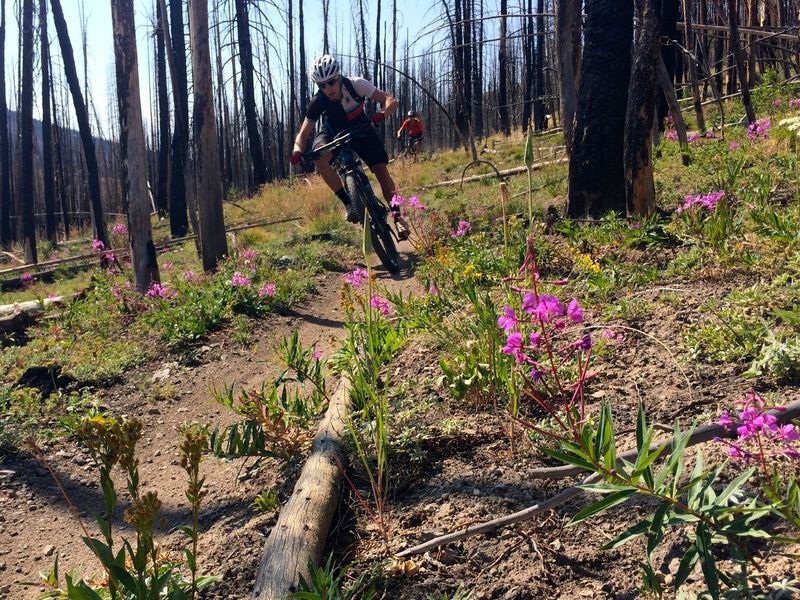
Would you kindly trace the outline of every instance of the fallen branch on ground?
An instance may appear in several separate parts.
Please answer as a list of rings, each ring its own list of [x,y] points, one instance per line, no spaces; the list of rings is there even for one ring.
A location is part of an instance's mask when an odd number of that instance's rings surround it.
[[[400,552],[396,557],[403,558],[424,553],[450,543],[456,542],[531,518],[540,513],[558,506],[581,494],[583,490],[578,486],[570,486],[552,497],[515,513],[440,536]],[[736,432],[720,425],[712,424],[697,428],[688,440],[687,447],[710,441],[716,438],[736,437]],[[528,474],[531,478],[562,478],[586,472],[582,469],[571,466],[536,469]],[[789,405],[782,411],[773,410],[768,412],[776,416],[778,423],[783,423],[800,417],[800,400]],[[630,450],[619,455],[618,460],[635,458],[638,454],[638,450]],[[584,479],[581,485],[595,482],[600,479],[596,473]],[[650,452],[673,443],[673,439],[651,446]]]
[[[343,377],[315,437],[310,455],[303,468],[290,499],[282,509],[279,517],[263,547],[253,595],[254,600],[283,600],[290,593],[295,592],[301,573],[308,580],[308,562],[311,558],[316,564],[320,564],[329,529],[341,495],[342,477],[336,461],[343,462],[342,437],[347,430],[347,423],[350,401],[350,385],[347,377]]]

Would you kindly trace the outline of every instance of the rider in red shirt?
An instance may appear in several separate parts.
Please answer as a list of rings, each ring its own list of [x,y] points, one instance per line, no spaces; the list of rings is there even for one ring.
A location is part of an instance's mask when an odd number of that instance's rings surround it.
[[[404,130],[408,131],[409,138],[413,147],[416,145],[421,144],[425,131],[424,124],[414,111],[409,111],[406,118],[397,132],[397,138],[400,139]]]
[[[357,77],[344,77],[335,58],[326,54],[316,60],[311,67],[310,76],[319,89],[308,105],[304,119],[295,141],[290,161],[294,165],[299,164],[303,150],[318,121],[322,120],[322,125],[314,140],[314,149],[331,141],[333,137],[345,129],[368,121],[365,112],[365,99],[369,98],[383,106],[383,110],[372,114],[371,121],[375,124],[383,123],[385,117],[397,111],[397,101],[389,94],[379,89],[367,80]],[[388,157],[382,142],[374,130],[368,130],[351,143],[354,150],[376,176],[387,204],[390,204],[395,192],[395,185],[387,169]],[[326,153],[314,164],[325,182],[345,205],[348,221],[359,223],[359,215],[352,204],[340,178],[331,165],[331,153]],[[408,239],[408,229],[396,210],[393,214],[399,239]]]

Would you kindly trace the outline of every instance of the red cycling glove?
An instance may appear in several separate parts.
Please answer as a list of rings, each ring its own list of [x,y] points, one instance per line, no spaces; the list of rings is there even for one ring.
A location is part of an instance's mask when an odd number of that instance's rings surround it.
[[[382,111],[378,111],[373,114],[371,118],[373,124],[378,125],[384,122],[385,118],[385,113]]]
[[[301,161],[302,156],[302,152],[298,151],[295,151],[291,154],[290,159],[290,163],[295,166],[299,164]]]

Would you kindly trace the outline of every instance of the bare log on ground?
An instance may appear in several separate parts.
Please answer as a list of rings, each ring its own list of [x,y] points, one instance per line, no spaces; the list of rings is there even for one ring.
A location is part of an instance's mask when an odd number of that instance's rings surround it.
[[[263,548],[253,594],[255,600],[282,600],[295,590],[301,574],[308,578],[308,560],[312,559],[316,564],[320,562],[330,526],[341,496],[342,486],[342,476],[338,464],[344,464],[342,445],[343,437],[347,430],[347,419],[350,403],[350,383],[348,377],[343,377],[315,437],[309,458],[303,468],[290,499],[284,507]]]
[[[492,177],[492,174],[484,174],[469,177],[445,181],[427,185],[420,188],[424,190],[437,187],[448,186],[459,184],[466,182],[477,181],[487,177]],[[503,177],[510,175],[526,173],[528,168],[523,166],[497,172],[499,177]],[[533,164],[531,168],[536,169],[547,166],[561,164],[569,161],[567,157],[559,159]]]
[[[581,494],[583,490],[578,486],[570,486],[554,496],[525,509],[484,523],[472,526],[440,536],[418,545],[399,552],[396,557],[403,558],[424,553],[444,545],[462,540],[529,519],[540,513],[558,506]],[[706,425],[695,430],[687,443],[687,447],[710,441],[716,438],[736,437],[736,431],[717,425]],[[529,472],[528,476],[542,478],[563,478],[586,472],[581,468],[569,466],[541,469]],[[768,412],[776,416],[778,423],[783,423],[800,417],[800,400],[789,405],[783,410],[773,410]],[[637,450],[631,450],[617,456],[619,460],[629,460],[637,455]],[[673,444],[673,439],[651,446],[650,451]],[[593,474],[583,480],[582,485],[598,481],[600,476]]]
[[[41,301],[37,300],[7,305],[0,305],[0,335],[6,336],[23,333],[28,328],[34,324],[40,316],[44,314],[47,307],[53,304],[62,304],[67,298],[59,296],[55,298],[48,298]]]

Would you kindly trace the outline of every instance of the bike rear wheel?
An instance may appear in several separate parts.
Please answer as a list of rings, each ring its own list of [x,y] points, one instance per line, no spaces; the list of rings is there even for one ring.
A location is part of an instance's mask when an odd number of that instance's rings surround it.
[[[346,176],[345,181],[345,186],[352,202],[358,210],[362,224],[365,206],[369,214],[370,222],[370,231],[373,248],[378,257],[389,272],[394,274],[400,271],[400,260],[390,226],[386,221],[386,210],[377,199],[368,182],[362,182],[355,176]]]

